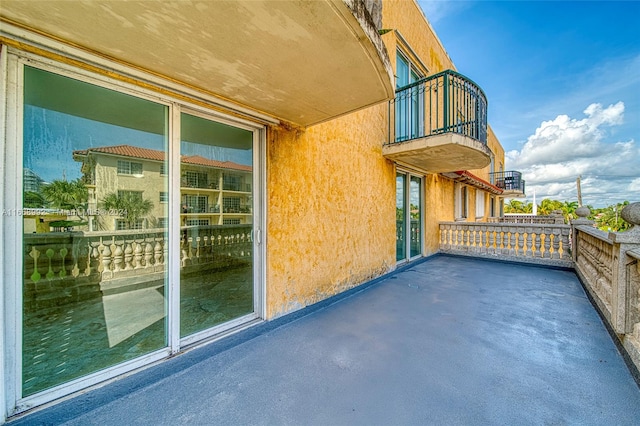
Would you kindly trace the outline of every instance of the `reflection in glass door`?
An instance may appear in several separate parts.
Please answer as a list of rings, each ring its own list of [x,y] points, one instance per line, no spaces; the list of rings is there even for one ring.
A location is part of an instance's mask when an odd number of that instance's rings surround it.
[[[34,68],[24,67],[23,155],[22,380],[22,396],[27,396],[167,346],[166,292],[167,206],[162,200],[167,191],[166,163],[168,138],[168,107],[163,105]]]
[[[396,260],[399,261],[406,258],[406,207],[405,209],[406,201],[406,175],[402,173],[397,173],[396,178]]]
[[[421,255],[422,251],[422,201],[421,186],[422,179],[412,175],[410,178],[409,198],[410,218],[410,257]]]
[[[253,251],[254,209],[254,144],[260,131],[249,123],[231,125],[178,111],[185,107],[148,100],[143,93],[107,89],[98,84],[24,65],[22,102],[22,205],[14,210],[22,217],[21,252],[22,265],[14,281],[21,297],[16,319],[20,336],[12,336],[22,359],[14,364],[20,385],[16,390],[16,398],[38,399],[58,396],[165,357],[187,345],[257,318],[254,284],[256,258]]]
[[[253,132],[183,113],[181,117],[181,182],[180,186],[181,208],[181,231],[180,249],[181,253],[180,292],[180,336],[184,337],[243,316],[253,312],[253,255],[252,250],[253,212]]]
[[[423,234],[422,230],[423,212],[422,178],[408,173],[398,171],[396,177],[396,230],[397,240],[396,249],[396,260],[401,261],[413,258],[422,254],[422,248]]]

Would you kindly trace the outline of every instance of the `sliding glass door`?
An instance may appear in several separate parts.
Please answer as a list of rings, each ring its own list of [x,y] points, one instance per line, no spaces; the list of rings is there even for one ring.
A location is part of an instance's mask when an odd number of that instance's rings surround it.
[[[22,151],[20,203],[13,210],[23,226],[18,243],[22,265],[15,273],[17,305],[15,346],[19,352],[16,362],[16,396],[18,400],[48,393],[56,397],[180,351],[185,346],[260,317],[256,294],[262,283],[253,238],[256,213],[256,150],[260,142],[260,126],[229,119],[208,116],[204,110],[189,112],[187,105],[88,76],[79,77],[54,68],[23,65],[15,61],[22,74],[22,90],[13,96],[21,103],[21,139],[14,143]]]
[[[422,255],[423,239],[423,197],[422,193],[423,189],[423,178],[406,172],[398,171],[396,175],[396,261],[410,260],[409,259]]]

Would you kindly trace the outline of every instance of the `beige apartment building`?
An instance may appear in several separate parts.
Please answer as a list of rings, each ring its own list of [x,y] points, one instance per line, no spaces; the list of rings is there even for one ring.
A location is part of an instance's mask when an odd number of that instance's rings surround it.
[[[167,174],[164,153],[160,151],[124,145],[117,145],[74,151],[73,159],[82,163],[81,170],[88,189],[87,209],[95,215],[89,216],[94,223],[86,228],[94,230],[113,230],[165,228],[167,224],[166,207],[169,201],[167,188],[164,179]],[[180,173],[181,226],[232,225],[251,224],[251,196],[252,190],[251,167],[227,161],[212,160],[199,155],[181,156]],[[151,201],[152,207],[144,216],[136,219],[134,223],[130,223],[122,216],[104,207],[104,201],[108,194],[124,195],[125,193],[133,195],[135,199]]]
[[[438,253],[440,221],[489,221],[501,215],[504,198],[525,194],[520,173],[504,170],[504,150],[487,122],[487,98],[479,86],[458,71],[416,1],[358,0],[215,2],[138,1],[48,2],[5,0],[0,9],[0,119],[3,208],[2,279],[0,315],[4,318],[0,399],[6,417],[49,403],[208,342],[303,308],[393,271],[397,266]],[[95,212],[89,224],[57,232],[26,232],[24,209],[26,168],[37,175],[45,186],[55,181],[81,181],[87,193],[72,200]],[[115,199],[150,200],[152,207],[134,217],[103,209],[108,195]],[[43,209],[55,201],[43,197]],[[59,194],[57,200],[68,200],[70,194]]]

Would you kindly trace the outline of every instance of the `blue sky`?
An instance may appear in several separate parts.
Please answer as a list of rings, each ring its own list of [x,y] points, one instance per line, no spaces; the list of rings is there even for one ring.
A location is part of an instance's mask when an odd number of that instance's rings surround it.
[[[425,14],[460,72],[478,83],[486,93],[489,104],[489,122],[507,152],[506,169],[522,171],[527,184],[527,199],[532,202],[534,189],[538,204],[542,198],[577,201],[576,178],[581,175],[583,203],[601,207],[626,200],[640,202],[640,1],[613,2],[609,1],[418,1]]]

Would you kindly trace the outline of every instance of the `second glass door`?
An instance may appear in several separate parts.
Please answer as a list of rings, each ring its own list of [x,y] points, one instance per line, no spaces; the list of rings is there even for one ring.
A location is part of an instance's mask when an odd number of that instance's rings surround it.
[[[253,254],[252,250],[253,212],[253,132],[188,114],[181,113],[180,218],[180,284],[180,336],[185,337],[243,316],[253,312]]]
[[[422,255],[423,228],[423,213],[422,178],[402,171],[398,171],[396,177],[396,261],[403,261]]]

